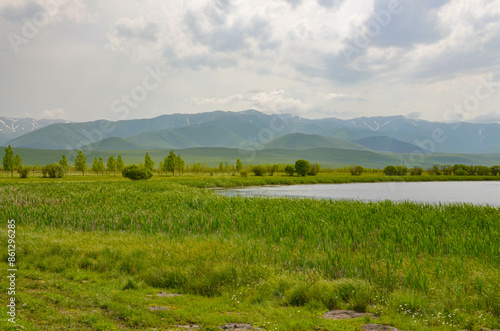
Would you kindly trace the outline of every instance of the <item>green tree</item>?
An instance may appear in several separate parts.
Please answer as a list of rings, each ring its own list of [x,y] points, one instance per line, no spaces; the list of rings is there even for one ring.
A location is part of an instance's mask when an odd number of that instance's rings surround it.
[[[18,168],[18,172],[21,178],[27,178],[29,174],[29,173],[32,169],[32,167],[30,166],[26,166]]]
[[[101,157],[99,157],[99,161],[98,163],[99,167],[99,171],[100,171],[103,176],[105,171],[105,166],[103,160],[103,158]]]
[[[118,155],[116,163],[116,169],[121,172],[125,167],[124,163],[122,159],[122,156],[120,155]]]
[[[112,155],[108,158],[106,166],[108,172],[113,172],[114,176],[116,175],[116,171],[117,163],[113,155]]]
[[[223,173],[224,169],[223,162],[220,162],[219,169],[219,173]]]
[[[491,168],[491,172],[493,176],[496,176],[500,174],[500,166],[492,166]]]
[[[176,156],[173,150],[172,149],[169,153],[169,155],[165,158],[163,163],[164,167],[164,171],[167,173],[169,171],[173,173],[173,175],[175,175],[176,165]]]
[[[66,174],[69,169],[69,166],[68,161],[65,155],[63,154],[62,153],[62,157],[59,161],[59,163],[63,168],[63,169]]]
[[[97,157],[95,157],[91,167],[91,170],[97,174],[98,176],[99,172],[99,163]]]
[[[363,167],[362,167],[358,165],[357,166],[351,165],[350,169],[349,170],[351,174],[351,175],[356,176],[360,176],[364,170]]]
[[[75,170],[77,171],[81,171],[82,173],[82,175],[84,175],[87,169],[87,163],[86,158],[84,154],[81,150],[78,150],[77,153],[78,153],[75,159],[74,166]]]
[[[383,171],[386,176],[395,176],[399,173],[398,172],[397,168],[391,165],[387,166],[386,166]]]
[[[258,166],[253,166],[251,170],[255,175],[256,176],[262,176],[267,172],[266,167],[265,167],[261,165],[256,165]]]
[[[273,176],[274,174],[274,173],[277,169],[278,168],[276,164],[272,165],[268,164],[266,164],[266,170],[269,175],[269,176]]]
[[[182,159],[180,155],[177,155],[175,159],[175,167],[176,169],[179,173],[180,174],[184,171],[185,163],[183,159]]]
[[[286,174],[290,175],[288,176],[293,176],[295,172],[295,167],[292,165],[287,165],[284,170]]]
[[[236,162],[236,171],[239,172],[243,169],[243,165],[240,159],[237,159]]]
[[[14,170],[18,171],[21,167],[22,169],[22,158],[18,155],[20,154],[16,154],[13,161],[13,166]]]
[[[298,175],[305,176],[309,173],[310,167],[310,165],[309,161],[301,159],[299,160],[297,160],[295,164],[295,169],[298,174]]]
[[[145,156],[145,161],[144,166],[151,171],[153,171],[154,167],[154,163],[148,152],[147,152]]]
[[[2,161],[4,171],[10,171],[11,173],[12,178],[15,169],[14,168],[14,153],[10,145],[6,148],[5,149],[5,154]]]

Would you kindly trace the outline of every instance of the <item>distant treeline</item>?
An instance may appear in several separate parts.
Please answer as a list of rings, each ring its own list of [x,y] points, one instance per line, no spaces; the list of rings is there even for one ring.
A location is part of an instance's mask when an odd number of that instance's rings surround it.
[[[88,167],[87,160],[83,151],[77,151],[77,156],[71,166],[63,153],[59,162],[42,166],[43,165],[26,166],[22,164],[22,158],[8,145],[3,156],[1,171],[10,173],[12,178],[16,171],[21,178],[27,178],[30,173],[40,174],[44,177],[60,178],[72,172],[76,172],[84,175],[90,173],[98,175],[111,174],[116,175],[117,173],[132,179],[148,179],[155,173],[161,175],[170,173],[174,176],[185,173],[196,174],[223,174],[234,175],[238,174],[243,177],[253,174],[257,176],[272,176],[276,173],[282,173],[292,176],[296,175],[303,176],[314,176],[320,173],[349,173],[354,176],[358,176],[364,173],[382,173],[388,176],[404,176],[408,175],[417,176],[421,175],[425,172],[430,175],[485,176],[491,175],[496,176],[500,174],[500,166],[469,166],[460,164],[450,165],[437,165],[425,170],[420,167],[407,168],[401,165],[395,166],[389,165],[383,169],[371,168],[365,168],[359,165],[352,165],[336,168],[326,167],[301,159],[292,164],[277,163],[273,164],[250,164],[244,165],[239,158],[233,163],[221,161],[218,167],[211,166],[201,163],[186,164],[180,155],[176,155],[172,150],[162,161],[157,164],[153,161],[148,152],[144,155],[144,162],[137,165],[126,165],[121,155],[109,156],[105,163],[102,157],[95,157],[90,167]]]

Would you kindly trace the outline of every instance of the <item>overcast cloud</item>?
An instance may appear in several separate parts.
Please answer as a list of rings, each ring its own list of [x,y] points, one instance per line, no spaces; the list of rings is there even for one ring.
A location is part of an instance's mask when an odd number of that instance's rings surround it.
[[[500,76],[500,0],[235,0],[189,0],[183,1],[139,0],[131,1],[105,0],[0,0],[0,116],[46,118],[62,118],[73,121],[85,121],[105,118],[114,120],[152,117],[163,114],[202,112],[216,110],[239,111],[253,108],[268,113],[286,112],[309,118],[333,117],[348,118],[361,116],[402,115],[429,120],[446,121],[450,109],[475,96],[477,88],[487,80],[492,87]],[[500,84],[472,111],[465,111],[465,120],[487,122],[500,121]],[[128,107],[127,111],[116,111]]]

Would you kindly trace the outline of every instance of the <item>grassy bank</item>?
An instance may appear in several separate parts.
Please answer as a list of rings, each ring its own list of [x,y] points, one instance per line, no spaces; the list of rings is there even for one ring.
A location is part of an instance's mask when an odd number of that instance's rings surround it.
[[[213,186],[213,179],[186,178],[143,182],[114,181],[64,182],[0,182],[0,219],[17,219],[18,297],[19,322],[25,329],[40,330],[171,329],[174,325],[197,324],[208,330],[228,322],[246,322],[270,330],[354,330],[367,321],[355,320],[338,322],[322,320],[319,315],[330,309],[346,308],[377,313],[381,322],[405,329],[500,328],[500,217],[498,208],[463,205],[437,206],[385,202],[369,203],[257,198],[226,198],[196,187]],[[156,296],[159,291],[182,293],[183,297],[161,298]],[[149,311],[149,306],[163,306],[171,309],[163,311]],[[238,179],[266,181],[273,177]],[[6,233],[2,232],[2,244],[6,244]],[[2,262],[8,259],[4,248]],[[7,286],[5,277],[0,284]],[[223,182],[233,183],[230,177]]]

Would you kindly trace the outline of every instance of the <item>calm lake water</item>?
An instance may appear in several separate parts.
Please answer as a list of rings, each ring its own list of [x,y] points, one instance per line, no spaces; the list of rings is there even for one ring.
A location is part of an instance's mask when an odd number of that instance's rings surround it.
[[[480,205],[500,206],[500,182],[402,182],[394,183],[362,183],[340,184],[325,184],[257,187],[223,190],[217,192],[223,195],[230,196],[244,196],[248,197],[255,196],[291,197],[343,200],[378,201],[382,200],[423,202],[436,204],[441,203],[468,203]]]

